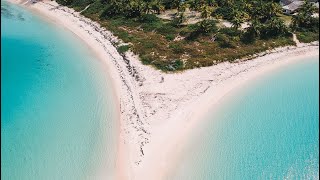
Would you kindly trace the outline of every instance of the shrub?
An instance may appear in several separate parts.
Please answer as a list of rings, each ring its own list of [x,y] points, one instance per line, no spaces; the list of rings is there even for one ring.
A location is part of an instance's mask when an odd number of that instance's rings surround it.
[[[183,62],[180,60],[176,60],[172,63],[172,67],[175,69],[173,70],[182,70],[183,68]]]
[[[175,35],[171,34],[169,34],[165,36],[166,39],[170,41],[174,40],[175,39]]]
[[[150,55],[142,55],[141,58],[142,63],[145,65],[150,65],[152,63],[153,59],[154,58]]]
[[[242,33],[241,40],[242,42],[248,44],[253,42],[260,37],[261,32],[263,28],[262,22],[261,24],[259,21],[253,20],[255,21],[251,22],[250,28],[249,26],[243,34]]]
[[[298,40],[304,43],[309,43],[314,41],[318,41],[319,39],[319,33],[315,32],[303,31],[305,32],[297,32],[297,36]]]
[[[96,1],[90,5],[89,8],[88,8],[84,11],[81,13],[86,16],[94,14],[99,13],[99,14],[102,13],[104,6],[100,1]]]
[[[222,7],[218,7],[213,13],[213,14],[218,15],[222,17],[224,18],[222,19],[231,20],[233,18],[231,13],[229,12],[232,12],[232,7],[220,6]]]
[[[128,45],[125,45],[121,46],[117,48],[118,52],[122,54],[123,53],[127,52],[130,48],[130,46]]]
[[[159,22],[160,20],[156,15],[152,14],[144,14],[140,16],[139,19],[140,22],[147,23]]]
[[[120,37],[124,42],[130,42],[132,39],[132,34],[131,36],[128,32],[124,31],[119,31],[115,33],[117,34],[116,35]]]
[[[183,70],[184,66],[183,61],[179,60],[175,60],[170,62],[166,61],[158,61],[153,64],[156,67],[164,71],[172,71]]]
[[[186,18],[185,19],[184,13],[180,13],[179,15],[178,13],[170,23],[172,26],[176,27],[180,27],[183,22],[185,22]]]
[[[225,48],[235,48],[236,46],[236,45],[229,37],[224,34],[219,33],[218,35],[217,33],[216,39],[219,44],[220,47]]]
[[[307,19],[300,19],[299,16],[295,16],[294,18],[293,16],[293,20],[291,24],[292,25],[290,25],[293,30],[301,31],[305,31],[318,32],[319,28],[319,19],[317,18],[311,17]]]
[[[273,18],[269,20],[268,20],[264,26],[263,24],[263,27],[261,31],[261,37],[264,38],[270,38],[278,36],[283,36],[287,34],[288,34],[289,30],[285,24],[284,21],[278,18]]]
[[[218,29],[216,25],[216,21],[212,20],[205,20],[201,21],[201,22],[196,25],[198,25],[197,27],[197,31],[205,34],[216,32],[217,32]]]
[[[80,11],[90,4],[94,2],[93,0],[73,0],[72,4],[71,5],[75,10]]]
[[[194,41],[202,34],[198,31],[194,31],[190,33],[186,38],[186,40],[190,41]]]
[[[236,36],[240,36],[241,35],[241,31],[234,28],[222,28],[218,31],[221,33],[225,34],[229,36],[234,36],[232,37]]]
[[[100,17],[101,19],[111,17],[117,16],[121,15],[122,11],[121,13],[120,9],[115,8],[110,4],[106,4],[103,12],[101,13]]]

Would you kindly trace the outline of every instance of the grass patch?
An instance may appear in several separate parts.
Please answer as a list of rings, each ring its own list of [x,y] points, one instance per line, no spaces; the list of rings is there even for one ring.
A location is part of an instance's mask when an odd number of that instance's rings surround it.
[[[278,17],[284,21],[286,25],[287,24],[290,24],[292,21],[292,16],[283,14],[278,14]]]

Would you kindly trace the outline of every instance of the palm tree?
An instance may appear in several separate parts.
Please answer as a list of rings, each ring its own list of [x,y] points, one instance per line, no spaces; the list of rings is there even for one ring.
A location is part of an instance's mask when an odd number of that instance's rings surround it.
[[[262,27],[262,25],[259,21],[255,20],[254,19],[251,23],[250,27],[248,28],[248,32],[252,33],[255,37],[256,37],[260,36]]]
[[[177,10],[178,10],[178,11],[175,16],[173,20],[173,24],[176,26],[180,26],[184,21],[185,23],[186,18],[185,15],[186,7],[187,9],[187,4],[185,3],[180,3]]]
[[[244,21],[243,18],[243,16],[241,12],[237,10],[234,10],[233,20],[232,18],[231,22],[234,29],[238,29]]]
[[[284,21],[277,17],[274,17],[268,21],[265,27],[265,30],[268,36],[276,36],[283,35],[287,33],[288,33],[288,29],[284,22]]]
[[[270,3],[266,3],[263,7],[262,5],[263,14],[265,19],[270,19],[280,13],[282,12],[280,11],[282,11],[279,3],[272,2],[268,2]]]
[[[201,8],[201,18],[206,19],[210,18],[213,11],[213,8],[207,5],[203,5]]]
[[[153,1],[152,2],[152,10],[154,11],[158,14],[160,14],[163,10],[164,12],[164,8],[165,9],[160,0],[155,0]]]
[[[198,0],[191,0],[190,2],[189,0],[190,9],[194,10],[195,11],[199,11],[200,10],[202,5],[204,5]]]
[[[186,10],[188,6],[188,4],[186,3],[180,3],[177,9],[179,13],[184,13]]]

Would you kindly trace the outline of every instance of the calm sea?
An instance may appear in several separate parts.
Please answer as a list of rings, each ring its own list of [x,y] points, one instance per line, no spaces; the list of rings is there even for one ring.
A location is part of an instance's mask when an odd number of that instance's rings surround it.
[[[198,128],[194,130],[193,138],[184,151],[185,156],[179,165],[178,170],[174,177],[167,179],[192,180],[229,180],[282,179],[302,180],[319,179],[319,73],[319,57],[304,59],[304,60],[273,71],[254,80],[226,97],[219,107],[211,110],[209,114]]]
[[[96,59],[84,44],[71,33],[18,6],[1,1],[1,178],[7,180],[30,180],[65,179],[69,180],[94,179],[103,172],[112,179],[115,167],[117,134],[118,128],[116,111],[110,81],[106,75],[103,63]]]

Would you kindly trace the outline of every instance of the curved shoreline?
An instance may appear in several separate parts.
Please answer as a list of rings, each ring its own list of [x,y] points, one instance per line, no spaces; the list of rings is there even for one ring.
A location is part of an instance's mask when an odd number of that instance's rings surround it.
[[[7,1],[15,4],[20,5],[30,10],[34,13],[40,16],[40,18],[44,18],[44,20],[66,29],[73,34],[82,41],[84,42],[85,46],[87,46],[88,47],[90,52],[100,60],[101,60],[107,65],[102,68],[104,68],[107,74],[106,78],[111,82],[113,88],[117,88],[115,89],[111,89],[112,94],[114,95],[113,98],[113,103],[114,101],[116,105],[115,107],[116,111],[115,115],[119,122],[118,131],[119,133],[120,131],[121,123],[119,115],[120,115],[120,91],[118,87],[120,87],[119,82],[121,82],[119,79],[117,70],[116,70],[114,65],[105,58],[103,53],[100,53],[104,50],[98,49],[101,47],[97,47],[97,43],[96,45],[94,41],[87,41],[90,40],[85,38],[87,37],[83,35],[81,31],[78,31],[77,27],[73,26],[72,22],[64,21],[61,17],[55,16],[56,15],[50,13],[48,8],[46,7],[38,7],[30,6],[27,1],[23,0],[19,1],[20,0],[9,0]],[[118,145],[117,149],[123,149],[123,148],[119,142]],[[106,176],[108,175],[102,174],[102,175],[102,176],[108,177]],[[117,166],[119,166],[118,164],[119,162],[118,161]],[[97,176],[101,176],[100,174]],[[118,159],[120,158],[115,158]]]
[[[120,130],[118,150],[117,175],[118,179],[164,179],[170,170],[174,168],[174,163],[178,162],[176,157],[179,153],[179,148],[182,148],[181,141],[186,141],[190,130],[192,130],[193,125],[200,121],[209,109],[217,105],[224,96],[258,75],[266,73],[273,69],[278,68],[300,58],[305,58],[307,53],[318,56],[319,45],[301,44],[296,47],[288,47],[278,48],[270,52],[259,53],[258,58],[248,61],[240,61],[236,63],[222,63],[215,66],[190,70],[175,74],[165,74],[148,66],[142,65],[140,61],[130,52],[123,58],[117,51],[112,43],[120,41],[110,33],[96,23],[80,15],[72,9],[60,6],[53,1],[45,1],[27,5],[30,9],[71,31],[84,41],[105,64],[115,89],[116,100],[120,117]],[[22,3],[15,0],[9,0],[15,3]]]
[[[181,157],[180,153],[184,147],[188,140],[188,137],[192,136],[192,131],[195,126],[196,128],[200,120],[204,120],[210,110],[215,108],[226,97],[236,92],[237,89],[242,87],[251,83],[250,81],[255,81],[261,77],[275,70],[278,70],[288,65],[297,63],[306,58],[317,57],[319,60],[319,48],[317,47],[311,48],[307,46],[276,54],[271,54],[268,56],[260,57],[252,61],[263,61],[273,55],[275,56],[269,64],[267,63],[253,68],[248,71],[237,74],[213,88],[208,89],[207,94],[198,99],[178,114],[176,119],[181,119],[176,124],[183,124],[184,128],[179,128],[178,125],[170,129],[171,133],[165,132],[168,134],[175,134],[178,136],[163,138],[164,141],[158,140],[159,144],[153,146],[150,151],[155,151],[166,144],[167,147],[166,158],[170,164],[170,168],[153,168],[154,172],[149,174],[158,174],[156,177],[151,176],[148,178],[157,179],[165,179],[172,176],[169,176],[175,173],[173,172],[178,164]],[[165,161],[162,157],[157,159],[155,157],[150,161],[146,162],[145,168],[141,168],[141,175],[143,170],[146,171],[147,168],[157,166],[161,161]],[[156,173],[158,169],[162,169],[161,174]],[[170,139],[171,144],[168,144],[168,139]],[[174,133],[179,130],[179,134]],[[163,162],[167,166],[169,165],[165,162]],[[241,62],[244,63],[251,63],[249,62]],[[197,108],[197,111],[192,109]]]
[[[216,112],[215,108],[217,108],[221,103],[226,101],[230,101],[230,98],[239,93],[237,90],[245,87],[243,86],[249,86],[255,82],[260,80],[262,76],[267,76],[274,71],[278,71],[284,68],[288,65],[289,66],[299,63],[303,60],[311,58],[317,58],[319,62],[319,52],[312,52],[311,54],[305,55],[298,55],[296,56],[292,55],[288,56],[288,59],[284,59],[287,57],[279,57],[279,61],[272,64],[267,64],[266,66],[255,69],[242,76],[237,76],[224,83],[224,85],[218,86],[217,85],[217,89],[212,89],[209,93],[217,95],[214,97],[205,97],[201,98],[197,101],[195,106],[201,110],[193,112],[188,118],[190,122],[186,128],[184,134],[178,139],[176,141],[182,142],[183,145],[174,147],[171,151],[172,153],[168,159],[178,159],[183,157],[179,155],[179,151],[183,151],[182,150],[190,137],[195,134],[192,132],[194,128],[199,129],[203,128],[203,122],[197,122],[203,120],[208,120],[208,115],[213,113],[209,111]],[[170,177],[174,177],[174,172],[171,170],[175,170],[179,164],[175,164],[176,167],[168,170],[165,176],[166,178]],[[178,162],[181,160],[177,160],[174,162]],[[299,51],[295,52],[299,54]],[[224,89],[223,91],[220,89]]]

